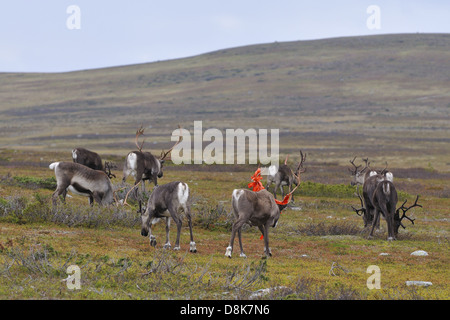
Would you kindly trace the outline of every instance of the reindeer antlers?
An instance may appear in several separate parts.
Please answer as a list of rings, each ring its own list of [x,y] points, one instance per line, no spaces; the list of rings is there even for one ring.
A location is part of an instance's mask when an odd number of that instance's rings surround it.
[[[352,159],[354,160],[349,160],[349,162],[353,165],[354,169],[355,170],[353,170],[349,168],[347,169],[353,174],[351,175],[356,175],[358,172],[358,169],[362,166],[360,165],[356,166],[354,162],[357,157],[356,156]],[[364,172],[370,165],[370,161],[368,161],[368,158],[362,159],[365,163],[365,167],[361,170],[359,172],[360,173]]]
[[[114,178],[112,177],[116,178],[116,175],[112,173],[111,174],[111,169],[116,166],[111,163],[112,162],[105,161],[105,172],[110,179]]]
[[[173,149],[173,148],[181,142],[182,134],[181,128],[182,129],[180,125],[178,125],[178,127],[180,130],[180,135],[178,141],[166,152],[163,151],[165,150],[162,150],[160,158],[160,160],[164,160],[167,156]]]
[[[145,138],[140,145],[138,142],[138,138],[142,135],[144,135],[144,133],[145,127],[144,129],[142,124],[139,129],[136,131],[135,144],[140,152],[142,152],[142,148],[144,144],[145,140]],[[167,156],[173,149],[176,145],[180,143],[182,135],[181,133],[181,129],[182,129],[180,125],[178,125],[178,127],[180,130],[180,135],[178,141],[166,152],[163,151],[165,150],[162,150],[160,158],[160,160],[164,160]]]
[[[407,198],[404,202],[396,211],[397,215],[401,209],[403,212],[402,216],[400,218],[400,224],[404,229],[406,228],[402,223],[403,218],[405,218],[409,220],[414,226],[414,220],[416,219],[411,219],[410,217],[406,216],[406,212],[410,209],[414,207],[422,207],[422,205],[418,204],[417,205],[418,198],[419,200],[419,195],[417,195],[416,199],[414,203],[414,204],[407,208],[403,205],[405,205],[407,201]]]
[[[366,213],[366,210],[364,206],[363,200],[359,192],[359,184],[357,187],[356,194],[359,198],[361,203],[361,208],[359,209],[354,208],[356,207],[351,206],[354,211],[355,211],[358,216],[360,216]],[[362,213],[359,213],[360,212]]]
[[[354,159],[349,161],[354,167],[354,172],[352,169],[348,168],[348,169],[351,173],[355,175],[357,172],[359,168],[360,166],[361,168],[361,165],[357,166],[354,163],[354,162],[357,157],[356,156],[353,158]]]
[[[301,159],[298,165],[297,170],[300,173],[304,173],[306,170],[306,168],[303,168],[303,163],[305,162],[307,154],[303,155],[303,153],[301,149],[300,152]]]
[[[139,146],[138,141],[139,136],[143,135],[144,134],[144,130],[145,130],[142,125],[141,125],[139,129],[136,132],[135,143],[137,147],[140,152],[142,151],[142,150],[143,145],[145,141],[144,139],[140,145]]]

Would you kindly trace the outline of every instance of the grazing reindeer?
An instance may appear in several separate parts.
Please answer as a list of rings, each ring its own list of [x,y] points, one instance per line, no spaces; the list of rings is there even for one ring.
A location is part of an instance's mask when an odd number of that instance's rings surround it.
[[[379,220],[380,212],[387,222],[388,237],[388,241],[395,240],[398,233],[399,226],[405,227],[401,221],[405,218],[409,219],[414,225],[414,220],[406,216],[406,211],[415,206],[423,207],[417,204],[418,195],[414,204],[407,208],[404,206],[407,201],[404,202],[401,207],[397,209],[395,208],[398,200],[397,192],[393,183],[393,174],[386,168],[379,174],[375,172],[370,177],[365,180],[363,187],[363,199],[360,195],[357,188],[357,194],[361,203],[361,208],[357,209],[352,206],[353,210],[359,215],[363,217],[365,227],[371,224],[372,226],[369,239],[373,237],[373,232],[375,227],[379,228]],[[404,211],[402,217],[398,216],[400,210]]]
[[[160,218],[165,218],[166,222],[166,242],[164,247],[168,249],[171,245],[169,240],[170,218],[174,220],[177,226],[177,235],[174,250],[179,250],[180,248],[179,244],[182,224],[182,216],[179,212],[181,208],[187,217],[190,231],[190,252],[197,252],[196,245],[193,238],[192,224],[190,210],[190,206],[188,202],[189,194],[189,188],[186,183],[178,182],[170,182],[170,183],[162,185],[155,189],[149,198],[146,209],[142,213],[141,209],[141,223],[142,221],[141,235],[145,236],[149,235],[151,246],[156,246],[156,239],[152,234],[151,229],[152,225],[158,222]]]
[[[354,168],[353,170],[349,169],[352,174],[353,178],[351,185],[356,185],[357,189],[356,192],[361,202],[361,208],[357,209],[352,206],[353,210],[359,215],[363,217],[364,227],[366,227],[372,223],[373,218],[375,215],[375,207],[372,202],[373,195],[377,186],[380,181],[387,180],[393,182],[393,174],[387,170],[387,165],[380,173],[370,168],[370,163],[367,158],[362,160],[365,162],[365,167],[361,170],[358,169],[362,166],[361,165],[357,166],[353,163],[356,157],[350,161]],[[363,186],[363,193],[364,203],[359,193],[358,188],[361,183]],[[380,226],[378,221],[377,228]]]
[[[293,184],[297,186],[300,184],[300,174],[305,172],[307,168],[303,168],[303,164],[306,159],[306,153],[304,156],[300,149],[300,161],[297,166],[295,172],[287,165],[287,157],[284,164],[279,167],[277,171],[276,166],[269,166],[269,174],[267,180],[266,189],[268,190],[271,184],[275,182],[275,187],[273,191],[274,198],[276,198],[276,191],[280,188],[281,190],[282,198],[284,198],[284,191],[283,186],[289,186],[289,192],[291,192]],[[294,197],[292,194],[292,201],[294,201]]]
[[[387,224],[388,237],[388,241],[395,240],[394,229],[394,217],[398,200],[397,192],[394,184],[390,181],[386,180],[382,180],[377,184],[373,194],[371,202],[374,208],[374,214],[371,231],[369,235],[369,239],[373,237],[373,232],[376,225],[379,225],[380,212],[385,219]]]
[[[406,199],[400,208],[396,209],[398,199],[397,196],[397,192],[393,183],[387,180],[383,180],[378,184],[373,196],[372,202],[375,207],[375,215],[370,234],[369,239],[373,237],[373,232],[381,213],[387,222],[388,236],[388,241],[396,240],[398,230],[400,226],[405,227],[402,223],[402,219],[406,218],[414,224],[414,220],[406,216],[406,212],[413,207],[423,207],[417,203],[419,196],[417,196],[414,204],[406,209],[405,205],[407,201]],[[403,213],[401,218],[399,212],[402,209]]]
[[[181,140],[181,134],[180,138],[171,149],[167,152],[162,151],[161,155],[159,159],[149,152],[142,152],[144,141],[139,145],[138,140],[139,136],[144,134],[144,130],[141,126],[136,133],[135,143],[139,151],[132,151],[127,155],[123,169],[123,183],[131,173],[135,178],[135,185],[142,181],[143,190],[145,191],[145,180],[150,180],[157,186],[157,179],[163,177],[163,164],[167,156],[172,150]],[[137,187],[135,193],[137,198]]]
[[[72,150],[72,158],[74,163],[78,163],[86,166],[90,168],[95,170],[99,170],[103,171],[104,169],[101,158],[98,153],[88,150],[84,148],[76,148]]]
[[[109,178],[116,177],[111,171],[113,165],[109,162],[105,162],[104,166],[103,166],[101,158],[96,152],[91,151],[84,148],[76,148],[72,150],[72,158],[74,163],[78,163],[86,166],[92,169],[96,170],[105,171]]]
[[[68,190],[76,194],[90,197],[89,198],[89,202],[92,206],[94,200],[101,205],[108,205],[114,202],[114,196],[112,183],[104,171],[94,170],[81,164],[70,162],[54,162],[49,165],[50,169],[54,170],[57,182],[57,187],[52,196],[53,204],[55,207],[58,195],[62,195],[64,202]]]

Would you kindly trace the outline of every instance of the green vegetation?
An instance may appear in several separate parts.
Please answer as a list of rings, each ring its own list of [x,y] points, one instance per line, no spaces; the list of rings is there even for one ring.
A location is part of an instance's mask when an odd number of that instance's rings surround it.
[[[359,201],[353,194],[355,189],[343,183],[349,177],[344,175],[341,183],[329,184],[308,181],[312,170],[303,176],[301,188],[296,191],[296,201],[284,210],[278,225],[270,234],[273,257],[263,260],[263,247],[257,228],[245,227],[243,233],[244,248],[248,258],[243,260],[236,253],[231,260],[223,255],[228,244],[232,220],[230,194],[235,187],[246,183],[252,172],[222,172],[179,170],[167,169],[161,183],[177,179],[189,182],[192,195],[194,235],[198,251],[195,255],[188,252],[189,233],[185,221],[181,238],[181,251],[164,250],[162,246],[165,233],[162,221],[153,228],[158,243],[156,248],[150,247],[148,239],[140,236],[140,219],[135,200],[129,199],[132,207],[109,207],[89,206],[85,197],[73,196],[53,209],[51,202],[51,190],[16,184],[7,167],[1,167],[0,177],[10,176],[0,181],[0,299],[254,299],[259,289],[273,288],[259,298],[270,299],[447,299],[449,295],[447,283],[448,275],[448,214],[449,198],[433,197],[435,179],[419,179],[424,191],[420,201],[424,208],[416,208],[410,215],[416,219],[415,224],[406,224],[407,229],[399,231],[399,241],[387,243],[384,220],[374,240],[367,240],[368,230],[364,230],[362,219],[354,214],[350,207]],[[65,281],[69,264],[81,267],[81,290],[68,290]],[[382,274],[381,290],[369,290],[366,285],[368,265],[380,266]],[[46,168],[22,167],[17,171],[18,176],[31,176],[31,171],[43,179],[49,179],[54,173]],[[433,282],[432,287],[406,287],[406,280],[424,280]],[[409,253],[419,249],[427,251],[428,257],[412,257]],[[329,174],[325,170],[316,170],[315,179],[320,180]],[[123,188],[117,177],[113,182],[116,188]],[[170,235],[173,242],[176,231],[172,225]],[[414,199],[414,194],[402,191],[407,198]],[[330,274],[333,265],[341,266]],[[220,188],[211,188],[212,184],[220,184]]]

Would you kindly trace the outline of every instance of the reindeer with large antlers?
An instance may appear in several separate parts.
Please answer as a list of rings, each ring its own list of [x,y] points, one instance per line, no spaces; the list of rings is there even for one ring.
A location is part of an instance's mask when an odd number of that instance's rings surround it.
[[[407,200],[396,210],[396,205],[398,200],[397,196],[397,192],[393,183],[387,180],[384,180],[378,184],[373,196],[372,202],[375,207],[375,214],[369,238],[373,238],[373,232],[381,213],[387,222],[388,241],[396,240],[399,227],[407,228],[402,223],[402,219],[406,218],[414,224],[414,220],[406,216],[406,212],[413,207],[423,207],[417,203],[419,196],[417,196],[414,204],[409,207],[405,207]],[[404,212],[400,218],[399,211],[401,210]]]
[[[160,158],[158,158],[149,152],[143,152],[142,149],[144,141],[140,144],[138,142],[139,137],[144,134],[144,128],[141,126],[136,132],[135,143],[139,151],[132,151],[127,155],[123,169],[123,181],[125,181],[130,174],[134,176],[135,180],[135,187],[141,180],[143,189],[145,192],[145,180],[149,180],[153,182],[156,187],[158,184],[157,179],[163,177],[163,164],[168,155],[172,150],[181,140],[181,134],[180,138],[170,150],[166,152],[162,151]],[[137,198],[137,187],[135,193]]]
[[[361,208],[356,208],[352,206],[353,209],[358,215],[363,217],[365,227],[371,224],[372,226],[368,239],[372,238],[375,227],[379,228],[380,214],[384,217],[387,223],[388,239],[390,241],[396,239],[399,226],[406,227],[402,224],[402,220],[405,218],[409,220],[414,224],[414,220],[406,216],[406,212],[413,207],[423,207],[417,203],[419,196],[417,196],[415,203],[409,207],[405,207],[407,200],[400,207],[396,209],[398,198],[396,189],[393,183],[393,174],[389,171],[387,171],[387,166],[379,174],[373,171],[371,176],[370,176],[364,181],[363,190],[363,199],[361,196],[357,186],[357,195],[359,198],[361,204]],[[403,210],[403,216],[399,215],[400,210]]]
[[[300,174],[305,172],[307,170],[303,166],[306,159],[306,152],[304,156],[303,153],[300,149],[300,160],[294,172],[287,164],[288,157],[286,157],[285,163],[277,169],[275,165],[269,167],[269,174],[267,178],[266,190],[268,190],[271,184],[275,182],[275,187],[273,191],[274,198],[276,198],[276,193],[278,189],[281,189],[281,192],[283,199],[285,194],[283,187],[288,186],[290,192],[291,192],[293,184],[297,186],[300,184]],[[294,201],[294,197],[292,194],[292,201]]]

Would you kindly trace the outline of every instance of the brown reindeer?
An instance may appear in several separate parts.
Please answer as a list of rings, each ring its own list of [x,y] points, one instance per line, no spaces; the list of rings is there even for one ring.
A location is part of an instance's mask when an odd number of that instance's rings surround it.
[[[402,219],[406,218],[414,224],[414,220],[406,216],[406,212],[413,207],[423,207],[417,203],[419,196],[417,196],[413,205],[407,208],[405,206],[407,199],[397,210],[396,208],[397,200],[398,202],[397,192],[393,183],[387,180],[382,180],[377,186],[373,196],[372,202],[375,207],[375,216],[369,238],[373,237],[374,228],[380,217],[380,212],[387,222],[388,241],[396,240],[398,230],[400,226],[405,227],[402,223]],[[404,212],[400,218],[399,211],[401,210]]]
[[[397,192],[394,184],[390,181],[386,180],[382,180],[377,184],[375,189],[373,193],[371,202],[374,208],[374,214],[371,231],[370,230],[369,238],[372,238],[375,226],[379,225],[380,213],[385,218],[387,225],[388,237],[388,241],[395,240],[394,227],[394,217],[398,200]]]
[[[78,147],[72,150],[72,158],[74,163],[78,163],[86,166],[92,169],[97,170],[103,171],[107,174],[110,179],[117,176],[110,172],[115,166],[110,162],[106,162],[103,166],[102,160],[99,154],[95,152],[91,151],[87,149]]]
[[[274,166],[269,167],[269,174],[267,178],[266,190],[269,190],[270,185],[275,182],[275,187],[273,191],[274,198],[276,198],[276,192],[279,188],[283,199],[285,195],[283,187],[288,186],[290,193],[293,185],[299,186],[300,182],[300,174],[305,172],[307,170],[303,166],[306,159],[306,152],[304,156],[300,149],[300,160],[294,172],[287,164],[287,156],[284,164],[280,165],[278,169]],[[294,197],[292,194],[292,201],[294,201]]]
[[[372,201],[374,193],[378,184],[382,181],[387,180],[393,182],[393,174],[387,170],[387,166],[379,173],[377,171],[370,168],[370,163],[367,158],[362,160],[365,162],[365,166],[361,171],[359,169],[361,165],[357,166],[354,164],[355,158],[349,162],[353,165],[354,169],[348,171],[351,171],[353,178],[351,185],[356,185],[357,187],[356,193],[361,202],[361,208],[357,209],[352,206],[353,210],[359,215],[363,217],[364,227],[366,227],[371,224],[375,215],[375,207]],[[363,184],[363,200],[359,192],[359,185]],[[376,227],[379,228],[379,221]]]
[[[150,180],[156,187],[158,184],[158,178],[163,178],[163,165],[166,158],[172,150],[181,140],[181,134],[180,138],[170,150],[165,153],[163,150],[159,159],[149,152],[143,152],[142,149],[144,142],[143,140],[139,146],[138,141],[139,136],[143,135],[144,130],[141,126],[136,133],[135,143],[139,151],[133,151],[127,154],[123,169],[123,183],[130,174],[134,176],[135,180],[134,186],[135,185],[142,181],[142,187],[145,192],[145,181]],[[137,198],[137,187],[135,193]]]
[[[158,186],[150,196],[145,210],[141,211],[141,220],[142,224],[141,233],[142,236],[149,236],[151,246],[156,246],[156,239],[152,234],[151,229],[153,224],[157,223],[161,218],[165,218],[166,222],[166,242],[164,247],[168,249],[171,245],[169,240],[170,218],[172,218],[176,224],[177,228],[177,235],[174,250],[179,250],[180,248],[179,244],[183,217],[180,212],[181,209],[187,218],[190,231],[190,252],[197,252],[196,245],[193,238],[192,224],[190,211],[189,196],[189,188],[187,184],[178,181]]]
[[[114,196],[112,183],[104,171],[94,170],[81,164],[70,162],[54,162],[49,165],[49,168],[55,171],[55,175],[57,182],[57,187],[52,196],[53,205],[55,206],[58,196],[62,195],[64,202],[68,190],[75,194],[89,197],[89,202],[92,206],[94,200],[101,205],[108,205],[114,202]]]
[[[373,238],[373,232],[375,228],[379,228],[380,214],[384,217],[387,223],[388,235],[388,241],[395,240],[398,233],[399,226],[406,227],[401,223],[404,218],[409,219],[414,225],[414,220],[406,216],[406,212],[413,207],[420,206],[417,203],[419,195],[417,197],[415,203],[411,206],[407,208],[405,207],[406,201],[396,210],[396,205],[398,201],[397,191],[393,183],[393,174],[385,168],[381,172],[381,174],[374,173],[364,181],[363,190],[363,199],[357,190],[357,196],[359,197],[361,204],[361,208],[358,209],[352,206],[353,210],[359,215],[363,217],[365,227],[372,225],[369,238]],[[404,212],[400,218],[399,213],[400,209]]]
[[[79,147],[72,150],[72,156],[73,162],[81,164],[95,170],[99,170],[103,171],[104,169],[100,155],[98,153],[88,150],[84,148]]]

